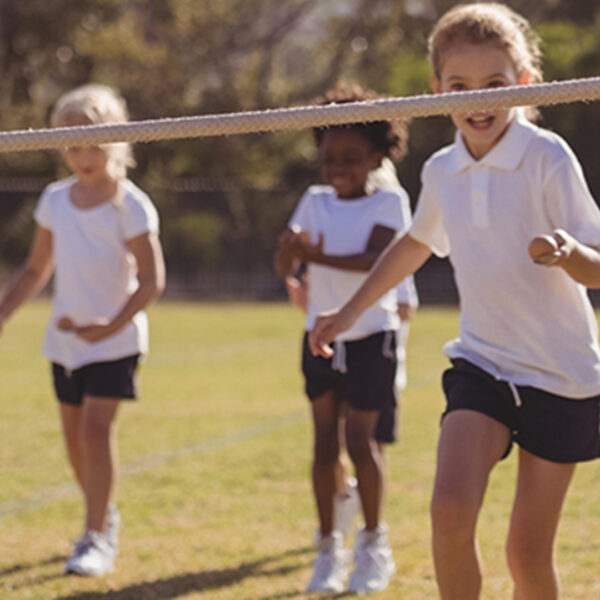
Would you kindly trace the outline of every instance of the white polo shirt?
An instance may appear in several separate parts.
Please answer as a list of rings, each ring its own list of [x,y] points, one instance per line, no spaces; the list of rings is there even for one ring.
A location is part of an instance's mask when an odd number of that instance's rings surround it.
[[[129,180],[123,182],[124,192],[121,205],[117,207],[109,201],[88,209],[77,208],[70,200],[70,189],[76,179],[72,177],[49,185],[44,191],[35,212],[36,223],[52,232],[55,267],[53,309],[43,343],[44,356],[70,370],[90,363],[115,360],[140,353],[145,354],[148,349],[148,328],[145,311],[139,311],[130,322],[115,334],[95,343],[89,343],[71,333],[60,331],[56,326],[58,319],[67,315],[77,324],[88,324],[102,318],[111,319],[119,312],[138,285],[135,260],[126,246],[126,241],[144,233],[158,231],[159,224],[157,212],[147,195]]]
[[[533,237],[561,227],[584,244],[600,248],[600,213],[588,189],[579,163],[567,144],[557,135],[532,124],[519,112],[500,142],[479,161],[472,159],[458,131],[454,143],[433,155],[423,167],[422,188],[410,235],[428,246],[440,257],[448,255],[453,267],[460,298],[461,311],[459,337],[445,345],[447,356],[465,358],[495,376],[519,385],[529,385],[569,398],[585,398],[600,394],[600,352],[596,319],[585,287],[575,282],[560,268],[547,268],[533,264],[526,249]]]
[[[397,230],[404,230],[402,200],[397,192],[380,190],[365,197],[349,200],[339,199],[334,189],[328,186],[311,186],[305,193],[289,222],[290,227],[295,226],[310,233],[314,244],[321,233],[324,238],[324,253],[328,255],[347,256],[364,252],[375,224]],[[309,263],[307,268],[310,282],[305,327],[311,331],[318,313],[342,306],[359,288],[367,276],[367,272],[345,270],[317,264]],[[399,325],[396,291],[391,289],[361,315],[352,327],[337,337],[337,341],[356,340],[378,332],[397,329]]]

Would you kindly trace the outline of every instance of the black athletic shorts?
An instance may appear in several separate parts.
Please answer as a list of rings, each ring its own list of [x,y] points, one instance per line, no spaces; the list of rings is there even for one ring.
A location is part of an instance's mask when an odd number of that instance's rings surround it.
[[[394,383],[397,365],[396,348],[396,337],[394,331],[383,331],[358,340],[348,341],[334,349],[335,353],[333,357],[328,359],[320,356],[313,356],[308,345],[308,333],[303,338],[302,369],[305,379],[305,391],[311,401],[332,389],[337,389],[341,399],[354,409],[367,411],[376,410],[380,412],[375,434],[376,441],[383,443],[393,443],[397,437],[396,411],[397,407],[396,390]]]
[[[532,454],[550,461],[561,463],[581,462],[597,458],[600,454],[600,396],[584,399],[569,399],[529,386],[517,386],[498,379],[464,359],[453,359],[451,367],[443,373],[443,386],[446,397],[447,406],[442,418],[452,410],[467,409],[482,413],[505,425],[513,434],[505,455],[509,454],[513,441]]]
[[[111,398],[124,399],[136,399],[138,387],[136,373],[139,360],[139,354],[113,361],[92,363],[70,371],[58,364],[52,362],[52,370],[55,393],[59,402],[74,405],[81,405],[84,396],[88,395]]]

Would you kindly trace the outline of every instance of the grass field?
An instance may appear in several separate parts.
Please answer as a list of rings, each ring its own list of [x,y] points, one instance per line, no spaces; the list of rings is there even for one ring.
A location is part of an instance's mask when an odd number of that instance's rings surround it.
[[[1,420],[0,426],[0,598],[14,600],[168,600],[172,599],[267,600],[302,598],[314,555],[312,545],[315,517],[309,482],[311,431],[298,368],[301,316],[284,304],[232,304],[204,305],[164,302],[150,309],[152,351],[142,370],[142,401],[124,406],[118,423],[122,467],[118,494],[123,523],[120,554],[115,573],[99,580],[63,576],[62,571],[72,540],[79,535],[83,517],[82,506],[66,462],[46,362],[38,353],[49,304],[39,301],[26,306],[7,327],[0,341]],[[409,387],[403,398],[401,441],[389,450],[390,482],[386,513],[398,571],[387,591],[375,597],[414,600],[437,598],[429,547],[428,505],[434,469],[435,446],[442,400],[438,379],[446,363],[440,347],[457,331],[455,310],[422,308],[413,323],[409,345]],[[600,599],[600,481],[597,463],[579,467],[565,508],[557,548],[565,600]],[[480,542],[485,564],[484,599],[510,599],[510,583],[502,549],[514,485],[514,452],[493,474],[480,524]]]

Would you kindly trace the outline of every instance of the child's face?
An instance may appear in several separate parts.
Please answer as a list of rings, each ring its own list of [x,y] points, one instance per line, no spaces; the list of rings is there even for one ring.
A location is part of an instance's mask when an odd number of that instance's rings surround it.
[[[101,185],[111,179],[107,171],[107,165],[109,157],[108,153],[104,148],[97,146],[76,146],[67,148],[62,151],[63,158],[71,171],[83,184],[88,185],[92,187]],[[92,122],[86,115],[70,111],[61,116],[59,123],[60,126],[81,126],[92,125]]]
[[[335,188],[338,197],[348,199],[361,197],[365,195],[365,185],[370,171],[379,167],[383,157],[381,153],[374,151],[371,142],[359,133],[350,129],[332,129],[324,134],[319,149],[319,156],[321,168],[321,176],[323,183],[330,185]]]
[[[101,185],[111,179],[107,172],[108,153],[100,147],[96,146],[87,146],[85,147],[71,147],[66,149],[62,152],[66,163],[73,174],[84,184],[93,187]]]
[[[439,78],[433,76],[431,82],[435,93],[492,88],[529,83],[529,72],[517,74],[514,65],[507,52],[493,43],[474,44],[463,42],[456,42],[442,56],[442,60]],[[484,110],[452,115],[452,120],[461,133],[468,149],[475,159],[479,159],[492,149],[501,138],[514,116],[516,108]]]

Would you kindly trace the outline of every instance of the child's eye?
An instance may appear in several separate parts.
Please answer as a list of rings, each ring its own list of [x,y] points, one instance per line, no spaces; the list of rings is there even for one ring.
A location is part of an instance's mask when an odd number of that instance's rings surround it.
[[[450,91],[464,91],[467,89],[465,84],[459,82],[455,82],[450,85]]]
[[[502,80],[501,80],[497,79],[499,80],[493,80],[488,83],[487,87],[490,88],[494,88],[503,87],[507,84]]]

